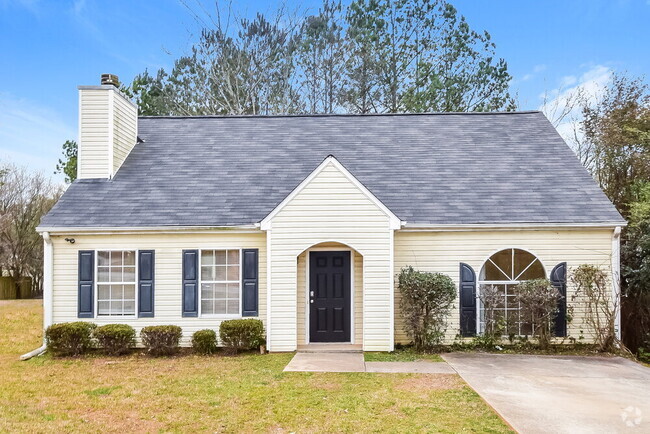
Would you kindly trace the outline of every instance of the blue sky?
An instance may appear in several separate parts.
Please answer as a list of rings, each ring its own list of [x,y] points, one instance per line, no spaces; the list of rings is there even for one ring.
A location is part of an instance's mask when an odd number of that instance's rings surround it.
[[[153,70],[171,65],[176,57],[185,53],[196,39],[197,23],[180,0],[113,1],[79,0],[0,0],[0,52],[3,60],[0,69],[0,158],[51,175],[65,139],[77,137],[77,84],[97,84],[100,73],[116,73],[124,83],[146,68]],[[579,86],[592,90],[605,83],[611,71],[627,71],[634,75],[650,74],[650,0],[556,0],[534,1],[510,0],[450,0],[475,30],[489,30],[497,46],[498,55],[507,59],[513,77],[512,88],[517,94],[521,109],[539,109],[544,92],[561,99],[566,92]],[[249,15],[259,10],[265,12],[274,8],[268,1],[252,0],[232,2],[243,13]],[[286,0],[288,7],[315,10],[321,2]],[[198,11],[198,0],[185,0]],[[212,2],[204,1],[205,8],[211,8]]]

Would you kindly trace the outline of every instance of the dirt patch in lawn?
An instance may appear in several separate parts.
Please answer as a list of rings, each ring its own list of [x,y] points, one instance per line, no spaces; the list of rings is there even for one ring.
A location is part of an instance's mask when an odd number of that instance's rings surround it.
[[[458,375],[452,374],[418,374],[404,379],[395,386],[398,390],[413,391],[447,390],[449,390],[462,388],[464,384]]]
[[[109,432],[128,432],[141,433],[158,432],[162,430],[163,424],[153,420],[147,420],[140,418],[137,412],[132,411],[121,413],[120,417],[116,418],[114,413],[101,410],[88,409],[77,412],[78,416],[81,420],[94,426],[103,426]]]

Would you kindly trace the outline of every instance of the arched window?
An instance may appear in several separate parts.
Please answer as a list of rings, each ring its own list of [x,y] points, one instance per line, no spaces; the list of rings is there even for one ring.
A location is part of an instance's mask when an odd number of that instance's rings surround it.
[[[493,317],[491,326],[494,327],[494,317],[498,318],[499,328],[507,335],[530,335],[532,331],[532,325],[526,318],[522,318],[519,311],[519,306],[516,300],[517,290],[517,285],[522,281],[546,277],[544,267],[536,256],[522,249],[511,248],[500,251],[492,255],[484,264],[479,275],[479,290],[480,306],[479,317],[480,331],[484,332],[486,328],[486,315],[485,296],[490,293],[493,304],[490,312],[486,312]]]

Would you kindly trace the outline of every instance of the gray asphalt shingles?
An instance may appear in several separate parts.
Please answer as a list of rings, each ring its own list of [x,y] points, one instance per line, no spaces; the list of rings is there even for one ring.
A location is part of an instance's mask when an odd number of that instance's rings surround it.
[[[80,180],[73,183],[40,225],[46,227],[227,226],[252,224],[260,221],[329,155],[334,155],[349,171],[403,221],[422,224],[566,223],[624,222],[619,214],[545,117],[539,112],[513,113],[345,116],[205,117],[140,117],[138,134],[141,139],[112,180]]]

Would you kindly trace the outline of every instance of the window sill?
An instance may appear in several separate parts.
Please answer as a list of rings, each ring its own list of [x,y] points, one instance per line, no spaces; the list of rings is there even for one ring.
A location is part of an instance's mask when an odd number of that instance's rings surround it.
[[[241,319],[243,318],[240,314],[235,315],[217,314],[203,314],[198,317],[198,318],[205,319],[228,320],[233,319]]]

